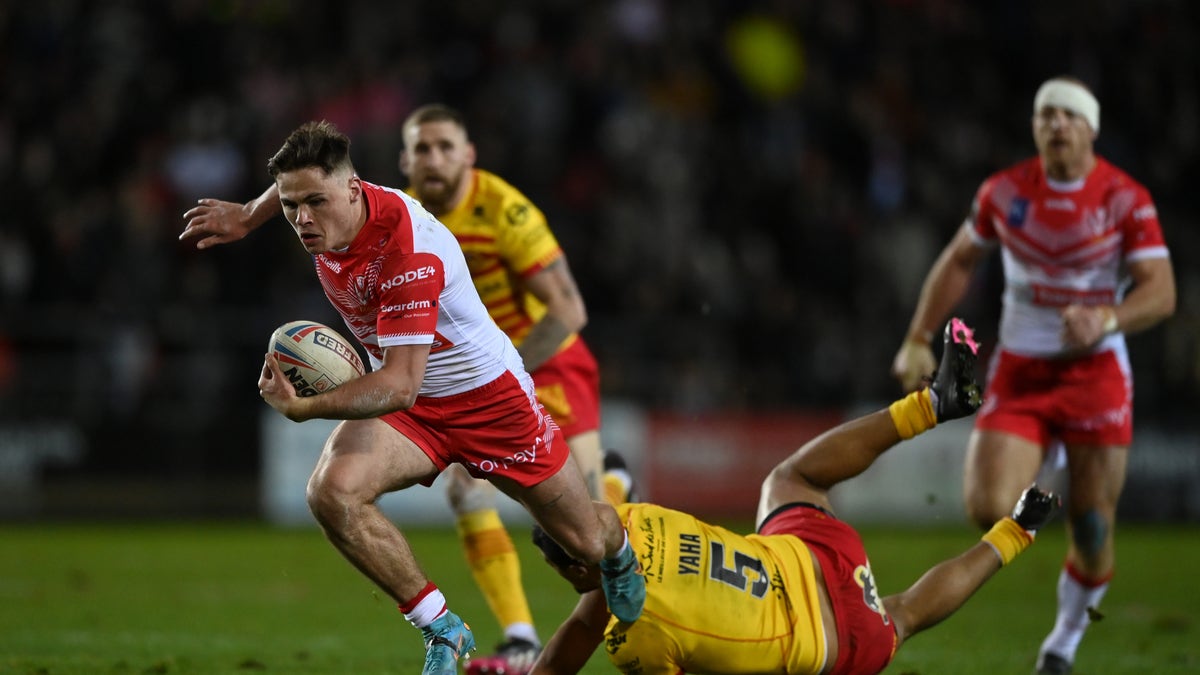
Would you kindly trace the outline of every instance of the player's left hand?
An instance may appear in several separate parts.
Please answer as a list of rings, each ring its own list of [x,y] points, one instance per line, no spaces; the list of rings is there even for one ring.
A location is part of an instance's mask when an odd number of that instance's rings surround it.
[[[891,371],[893,376],[899,381],[902,388],[905,392],[910,392],[928,384],[937,368],[937,363],[930,345],[909,339],[906,339],[894,357]]]
[[[229,243],[244,238],[253,228],[246,219],[246,205],[208,198],[198,199],[197,204],[182,215],[187,221],[186,227],[179,236],[180,241],[194,237],[200,237],[196,244],[197,249],[204,249],[215,245]]]
[[[1065,346],[1069,349],[1084,349],[1092,346],[1109,333],[1108,327],[1113,310],[1110,306],[1086,306],[1077,304],[1068,306],[1062,309],[1061,314],[1063,325],[1062,335]]]
[[[301,421],[292,412],[295,403],[300,400],[294,387],[282,371],[274,354],[268,353],[265,357],[264,364],[258,382],[258,387],[263,400],[286,417],[294,421]]]

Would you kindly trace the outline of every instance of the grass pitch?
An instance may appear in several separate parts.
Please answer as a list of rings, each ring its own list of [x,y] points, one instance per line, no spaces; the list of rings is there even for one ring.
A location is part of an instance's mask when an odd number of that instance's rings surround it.
[[[314,529],[282,530],[256,524],[186,524],[138,525],[0,525],[0,672],[36,675],[290,673],[411,675],[420,672],[423,654],[419,634],[404,621],[392,602],[350,567]],[[1102,608],[1104,618],[1090,628],[1076,665],[1076,675],[1200,673],[1200,641],[1194,616],[1200,591],[1188,570],[1200,557],[1200,528],[1124,526],[1118,531],[1118,573]],[[886,673],[914,675],[1030,673],[1035,649],[1053,621],[1055,583],[1065,549],[1061,525],[1048,527],[1034,547],[998,575],[956,615],[906,644]],[[876,576],[885,595],[907,586],[932,563],[961,551],[977,538],[965,525],[957,529],[901,531],[870,528],[862,531]],[[499,640],[499,631],[471,580],[451,528],[408,532],[416,553],[457,612],[472,624],[482,652]],[[524,528],[512,532],[522,555],[527,593],[544,638],[574,605],[574,593],[537,558]],[[584,673],[616,673],[598,652]]]

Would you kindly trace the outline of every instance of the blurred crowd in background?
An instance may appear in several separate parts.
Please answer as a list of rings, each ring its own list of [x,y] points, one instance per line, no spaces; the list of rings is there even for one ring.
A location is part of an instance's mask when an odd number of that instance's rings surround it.
[[[976,186],[988,174],[1034,152],[1029,129],[1032,95],[1042,79],[1069,72],[1091,85],[1103,105],[1098,151],[1148,186],[1157,202],[1178,278],[1179,314],[1162,326],[1132,339],[1138,423],[1191,426],[1200,402],[1200,231],[1188,192],[1200,183],[1200,9],[1190,1],[876,0],[741,2],[646,0],[572,0],[397,2],[289,0],[169,0],[145,2],[47,0],[0,5],[0,426],[73,425],[88,442],[83,471],[212,476],[252,472],[262,407],[254,387],[269,333],[283,321],[306,317],[341,325],[324,299],[307,257],[281,218],[237,244],[201,252],[179,240],[183,212],[201,196],[245,201],[267,186],[266,162],[291,130],[308,119],[329,119],[351,136],[357,169],[368,181],[404,188],[397,164],[401,119],[418,104],[439,101],[464,111],[483,167],[507,178],[545,211],[585,296],[592,320],[584,333],[602,363],[603,395],[660,411],[829,408],[888,401],[899,389],[887,372],[930,263],[964,218]],[[984,341],[994,340],[1000,281],[997,255],[962,310]]]

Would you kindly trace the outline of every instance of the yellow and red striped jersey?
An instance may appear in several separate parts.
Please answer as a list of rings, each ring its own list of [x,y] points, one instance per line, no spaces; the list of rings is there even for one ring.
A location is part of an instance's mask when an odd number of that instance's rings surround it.
[[[524,281],[562,256],[563,252],[543,213],[517,189],[496,175],[481,169],[472,169],[472,186],[467,196],[454,210],[439,217],[457,239],[466,258],[473,282],[490,316],[518,347],[532,327],[546,312],[545,306],[524,288]],[[566,339],[560,349],[570,344],[577,337],[573,335]]]

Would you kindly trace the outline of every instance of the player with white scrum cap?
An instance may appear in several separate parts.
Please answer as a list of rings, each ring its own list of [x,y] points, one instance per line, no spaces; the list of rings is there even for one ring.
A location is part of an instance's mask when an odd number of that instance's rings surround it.
[[[1100,129],[1100,106],[1098,100],[1087,88],[1077,81],[1069,78],[1053,78],[1043,83],[1038,89],[1034,99],[1033,110],[1035,115],[1044,108],[1049,107],[1066,109],[1083,118],[1097,135]]]
[[[1114,570],[1114,525],[1132,438],[1132,375],[1124,334],[1148,329],[1174,313],[1176,293],[1172,266],[1154,203],[1147,189],[1094,151],[1100,124],[1100,105],[1095,95],[1075,77],[1054,77],[1041,84],[1034,97],[1031,130],[1038,154],[990,176],[979,186],[968,218],[928,272],[907,335],[893,361],[893,373],[906,389],[916,389],[935,366],[929,338],[965,296],[978,263],[991,251],[1000,248],[1005,278],[998,344],[991,361],[986,396],[968,445],[964,476],[967,512],[983,529],[992,526],[1038,473],[1045,459],[1063,448],[1069,483],[1066,520],[1071,537],[1059,582],[1056,624],[1038,652],[1036,671],[1048,674],[1070,673],[1091,612],[1105,593]]]

